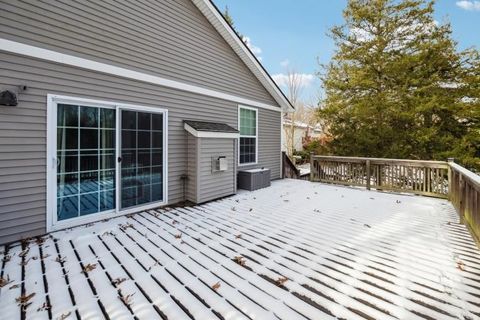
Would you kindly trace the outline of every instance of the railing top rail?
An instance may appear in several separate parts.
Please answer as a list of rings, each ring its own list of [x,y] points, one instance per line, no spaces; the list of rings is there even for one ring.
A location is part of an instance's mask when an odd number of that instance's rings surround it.
[[[456,171],[459,173],[473,184],[478,188],[480,188],[480,176],[469,170],[453,162],[449,162],[449,164],[452,170]]]
[[[406,165],[420,165],[433,166],[441,168],[448,168],[448,162],[444,161],[421,160],[399,159],[378,158],[358,157],[351,157],[333,156],[313,155],[314,159],[324,160],[328,160],[342,162],[364,162],[369,159],[371,164],[377,164],[386,163],[391,164],[396,163]]]

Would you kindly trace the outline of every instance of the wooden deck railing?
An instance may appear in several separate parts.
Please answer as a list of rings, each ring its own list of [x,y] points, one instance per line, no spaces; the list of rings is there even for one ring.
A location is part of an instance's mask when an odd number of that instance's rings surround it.
[[[470,171],[451,161],[449,161],[450,171],[449,180],[450,178],[449,198],[462,219],[468,224],[478,240],[480,240],[480,176]]]
[[[480,241],[480,176],[468,170],[457,164],[450,158],[448,162],[440,161],[427,161],[373,158],[322,156],[312,154],[310,161],[311,170],[310,175],[310,180],[328,183],[356,186],[362,186],[368,189],[386,190],[400,192],[405,192],[442,198],[450,200],[460,216],[469,226],[476,238]]]
[[[309,176],[308,174],[304,174],[302,175],[300,171],[291,160],[286,153],[287,152],[282,152],[282,177],[285,178],[299,179],[304,180],[308,180]]]
[[[311,170],[310,177],[311,181],[318,181],[322,182],[355,186],[363,186],[368,189],[372,188],[402,192],[407,192],[443,198],[448,198],[448,175],[449,167],[447,162],[439,161],[426,161],[372,158],[348,157],[325,156],[311,155]]]

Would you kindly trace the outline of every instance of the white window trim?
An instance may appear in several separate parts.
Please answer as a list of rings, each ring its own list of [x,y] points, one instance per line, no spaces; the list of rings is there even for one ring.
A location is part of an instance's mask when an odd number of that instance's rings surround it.
[[[47,162],[46,166],[47,178],[47,221],[46,226],[47,232],[55,231],[88,223],[121,216],[129,213],[143,211],[168,204],[168,109],[141,106],[114,102],[88,99],[49,94],[47,96]],[[95,107],[111,108],[116,110],[116,157],[115,161],[116,165],[116,205],[114,210],[82,216],[62,221],[57,221],[57,183],[56,179],[57,169],[57,103],[74,103]],[[120,110],[125,110],[142,111],[154,113],[163,113],[163,200],[145,205],[128,208],[120,210],[120,175],[119,165],[117,159],[120,154],[120,132],[119,128]]]
[[[238,166],[241,167],[255,165],[259,164],[258,163],[258,146],[259,142],[258,133],[259,129],[258,128],[258,110],[259,109],[246,106],[240,105],[238,107],[238,127],[239,133],[241,130],[241,111],[239,110],[244,109],[251,110],[255,111],[256,121],[256,132],[255,136],[241,135],[242,134],[239,135],[238,144]],[[241,137],[250,138],[254,138],[256,139],[255,148],[256,148],[255,153],[255,162],[244,163],[240,163],[240,138],[243,138]]]

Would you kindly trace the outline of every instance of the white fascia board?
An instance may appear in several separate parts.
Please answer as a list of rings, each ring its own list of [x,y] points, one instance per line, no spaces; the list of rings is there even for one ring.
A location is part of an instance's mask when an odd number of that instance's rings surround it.
[[[263,68],[247,47],[239,38],[231,27],[220,14],[209,0],[191,0],[221,35],[247,66],[281,107],[283,112],[291,112],[295,111],[291,104]]]
[[[239,138],[239,133],[227,132],[204,131],[200,131],[196,130],[186,123],[184,125],[184,129],[195,137],[200,138],[228,138],[235,139]]]
[[[126,78],[140,81],[189,92],[217,98],[225,100],[279,112],[283,111],[280,107],[267,104],[258,101],[252,100],[202,87],[160,77],[128,69],[107,64],[54,51],[33,46],[5,39],[0,38],[0,51],[3,51],[66,65]]]

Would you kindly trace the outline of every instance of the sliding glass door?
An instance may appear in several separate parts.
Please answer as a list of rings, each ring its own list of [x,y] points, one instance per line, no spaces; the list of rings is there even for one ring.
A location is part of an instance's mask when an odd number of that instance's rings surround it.
[[[165,200],[165,138],[166,110],[142,107],[125,107],[106,102],[96,104],[90,100],[86,103],[81,99],[52,97],[48,107],[48,155],[52,160],[52,166],[49,166],[47,194],[48,198],[47,210],[50,230],[57,226],[67,226],[89,222],[121,213],[163,204]]]
[[[122,110],[121,117],[121,207],[126,208],[163,200],[163,115],[159,114]]]

